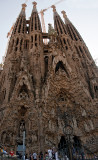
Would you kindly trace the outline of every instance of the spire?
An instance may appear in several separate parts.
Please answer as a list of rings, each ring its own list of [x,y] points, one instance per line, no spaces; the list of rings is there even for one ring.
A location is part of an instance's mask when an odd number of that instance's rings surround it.
[[[63,19],[64,17],[65,24],[71,23],[67,16],[65,11],[64,10],[60,12],[63,14]]]
[[[24,3],[23,5],[22,3],[22,8],[20,13],[15,24],[13,31],[14,35],[16,33],[25,33],[26,31],[26,20],[25,13],[25,9],[27,5]]]
[[[54,20],[56,16],[59,16],[60,17],[56,10],[56,6],[54,5],[51,6],[51,7],[53,10],[54,18]]]
[[[14,51],[16,52],[17,51],[22,51],[23,45],[23,39],[24,37],[20,35],[22,35],[26,33],[26,19],[25,12],[26,4],[24,4],[26,3],[22,4],[22,8],[20,13],[13,28],[13,29],[9,45],[8,50],[9,54],[10,53]],[[17,36],[18,37],[15,36],[16,34]]]
[[[52,5],[51,8],[53,8],[53,12],[56,12],[56,8],[55,5]]]
[[[31,32],[37,30],[35,31],[39,31],[40,30],[41,32],[41,25],[39,17],[36,6],[37,6],[37,3],[35,2],[31,3],[33,4],[33,8],[30,20],[30,30]]]
[[[25,10],[27,5],[25,4],[26,3],[22,4],[22,9],[20,14],[23,15],[25,15]]]
[[[82,37],[81,36],[77,30],[68,18],[65,11],[60,12],[64,15],[63,16],[65,23],[67,31],[72,40],[78,41],[77,40],[83,41]]]
[[[34,1],[33,3],[32,1],[33,7],[33,11],[31,12],[37,12],[37,7],[36,9],[37,4],[38,3]]]
[[[50,7],[53,8],[54,18],[54,25],[56,32],[57,30],[58,35],[65,34],[67,34],[66,28],[64,23],[59,15],[56,10],[56,7],[53,5]]]

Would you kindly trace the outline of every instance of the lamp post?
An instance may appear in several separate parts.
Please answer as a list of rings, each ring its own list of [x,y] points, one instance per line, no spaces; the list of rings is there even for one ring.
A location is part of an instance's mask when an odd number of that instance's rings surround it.
[[[64,134],[66,137],[68,148],[69,155],[69,159],[72,160],[73,159],[72,156],[72,146],[71,137],[73,134],[73,128],[69,125],[65,125],[63,129]]]
[[[23,132],[23,160],[25,160],[25,129]]]
[[[72,115],[67,112],[61,112],[61,111],[59,108],[58,116],[62,119],[64,123],[63,132],[66,138],[68,153],[69,159],[72,160],[73,159],[72,154],[72,143],[71,138],[73,134],[73,129],[71,125],[72,123]]]

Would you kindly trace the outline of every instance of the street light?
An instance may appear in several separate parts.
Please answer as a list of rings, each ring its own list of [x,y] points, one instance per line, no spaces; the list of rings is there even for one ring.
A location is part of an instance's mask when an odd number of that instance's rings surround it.
[[[72,156],[72,146],[71,137],[73,134],[73,128],[69,125],[65,125],[63,129],[64,135],[66,136],[68,148],[69,154],[69,159],[72,160],[73,159]]]
[[[58,114],[59,112],[58,116],[62,119],[64,123],[63,132],[66,138],[66,143],[67,143],[66,147],[67,145],[69,159],[72,160],[73,159],[72,154],[72,142],[71,138],[73,134],[73,129],[71,125],[69,124],[72,124],[72,115],[71,115],[67,112],[61,112],[60,108],[59,110]]]
[[[25,160],[25,129],[23,132],[23,160]]]

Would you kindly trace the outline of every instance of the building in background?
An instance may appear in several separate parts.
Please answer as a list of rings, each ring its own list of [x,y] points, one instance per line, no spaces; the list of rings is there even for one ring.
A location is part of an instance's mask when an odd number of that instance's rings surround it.
[[[60,150],[60,146],[62,147],[66,140],[66,138],[69,133],[68,126],[70,126],[72,130],[70,134],[70,142],[75,147],[77,147],[76,142],[81,150],[83,146],[86,153],[98,153],[98,132],[97,134],[98,123],[98,69],[95,64],[84,41],[76,29],[70,21],[64,11],[62,11],[64,22],[60,17],[56,10],[55,6],[52,5],[54,17],[54,29],[49,23],[49,29],[47,34],[42,32],[41,24],[36,7],[36,1],[33,4],[33,9],[29,20],[26,20],[25,9],[26,5],[22,4],[22,9],[15,23],[10,40],[3,68],[0,72],[0,144],[7,147],[9,151],[12,147],[15,152],[23,145],[23,130],[26,134],[26,152],[28,153],[44,151],[51,147],[55,147]],[[66,144],[64,148],[68,148]]]

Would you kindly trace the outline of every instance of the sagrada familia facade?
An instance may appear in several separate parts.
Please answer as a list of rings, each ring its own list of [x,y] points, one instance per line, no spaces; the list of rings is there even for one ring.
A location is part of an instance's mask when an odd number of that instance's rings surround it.
[[[44,151],[49,148],[55,146],[57,149],[63,141],[70,134],[70,140],[73,144],[77,141],[94,153],[98,153],[98,69],[94,62],[86,45],[78,31],[67,17],[66,12],[62,11],[64,22],[57,12],[55,6],[52,6],[54,19],[54,29],[49,23],[49,30],[47,34],[42,32],[41,24],[36,7],[36,2],[33,2],[33,9],[29,20],[26,20],[25,10],[26,4],[22,4],[22,9],[16,21],[11,35],[3,69],[0,72],[0,144],[16,151],[18,146],[23,144],[23,132],[25,129],[26,137],[25,142],[26,148],[26,152],[31,152],[35,151],[37,152]],[[47,45],[43,42],[48,39]]]

